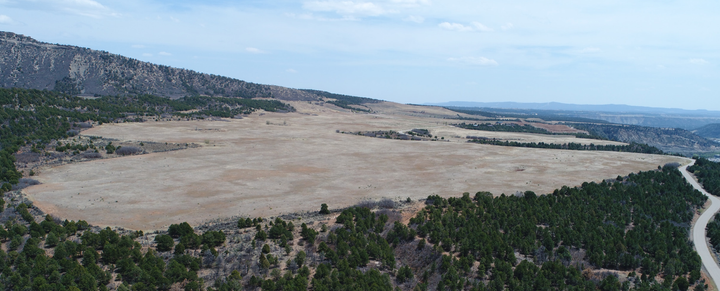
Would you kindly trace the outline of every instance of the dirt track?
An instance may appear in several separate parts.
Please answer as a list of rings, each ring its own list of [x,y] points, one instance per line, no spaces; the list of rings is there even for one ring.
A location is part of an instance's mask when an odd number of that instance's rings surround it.
[[[97,225],[115,225],[133,229],[161,229],[172,223],[187,221],[194,224],[217,217],[239,215],[264,216],[318,209],[321,203],[328,203],[331,208],[350,206],[365,198],[393,197],[418,199],[433,194],[455,196],[465,192],[489,191],[496,194],[530,190],[540,193],[547,193],[564,185],[576,186],[585,181],[596,181],[641,170],[648,170],[672,161],[686,161],[677,157],[622,153],[533,149],[467,144],[452,136],[479,135],[477,130],[467,135],[462,129],[444,125],[449,120],[414,115],[415,107],[377,104],[379,114],[354,114],[296,101],[297,113],[253,115],[240,120],[130,123],[105,125],[89,130],[83,134],[130,140],[150,140],[158,142],[192,142],[204,145],[195,149],[78,163],[44,170],[38,178],[43,184],[25,190],[41,209],[67,219],[83,219]],[[408,130],[414,128],[429,128],[434,135],[447,136],[451,142],[389,140],[336,133],[336,131],[383,130]],[[583,142],[576,138],[513,133],[510,137],[529,141],[562,139]],[[439,108],[431,114],[448,114]]]

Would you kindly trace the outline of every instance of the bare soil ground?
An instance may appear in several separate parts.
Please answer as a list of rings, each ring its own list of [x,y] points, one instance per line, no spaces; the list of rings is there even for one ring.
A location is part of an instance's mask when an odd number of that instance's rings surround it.
[[[24,190],[40,209],[56,216],[73,220],[83,219],[93,224],[148,230],[166,228],[169,224],[187,221],[194,225],[218,217],[240,216],[265,217],[319,209],[321,203],[326,203],[332,208],[350,207],[365,198],[424,198],[429,195],[458,196],[464,192],[489,191],[497,195],[529,190],[539,193],[548,193],[564,185],[575,186],[587,181],[597,181],[642,170],[649,170],[669,162],[685,163],[685,159],[676,157],[627,153],[554,150],[492,146],[465,143],[465,135],[479,135],[513,140],[561,143],[569,141],[600,144],[613,142],[578,139],[572,136],[560,136],[466,130],[446,125],[447,118],[457,114],[440,108],[403,105],[391,103],[370,104],[375,114],[353,113],[299,101],[291,103],[298,111],[294,113],[255,113],[247,118],[218,121],[180,121],[108,124],[87,130],[81,134],[129,141],[151,141],[161,143],[196,143],[201,147],[176,151],[89,161],[45,168],[36,179],[43,183]],[[336,133],[342,131],[391,130],[406,131],[414,128],[428,128],[433,135],[445,137],[448,142],[390,140]]]

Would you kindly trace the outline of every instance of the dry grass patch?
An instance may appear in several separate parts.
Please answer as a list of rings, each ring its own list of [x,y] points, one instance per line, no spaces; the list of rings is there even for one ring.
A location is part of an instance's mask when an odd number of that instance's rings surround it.
[[[420,199],[430,195],[457,196],[464,192],[490,191],[495,194],[529,190],[545,194],[564,185],[576,186],[586,181],[597,181],[684,160],[678,157],[608,152],[572,151],[505,147],[449,142],[388,140],[336,133],[342,131],[429,129],[434,132],[467,135],[458,128],[443,125],[439,119],[386,113],[358,114],[337,111],[305,102],[294,102],[297,113],[273,113],[255,114],[239,120],[215,121],[184,121],[108,124],[87,130],[84,134],[131,141],[150,141],[162,143],[195,143],[202,146],[183,150],[90,161],[45,169],[37,179],[43,183],[25,190],[40,208],[59,217],[85,220],[96,225],[115,225],[133,229],[162,229],[173,223],[184,221],[196,224],[209,219],[236,215],[264,217],[303,211],[318,211],[321,203],[337,208],[353,205],[364,199],[390,197]],[[525,138],[557,143],[555,136],[519,134]]]

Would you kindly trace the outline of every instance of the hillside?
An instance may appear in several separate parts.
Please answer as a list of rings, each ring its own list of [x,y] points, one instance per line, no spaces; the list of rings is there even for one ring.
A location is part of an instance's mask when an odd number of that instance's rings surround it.
[[[628,143],[646,144],[659,149],[667,153],[678,153],[688,156],[699,153],[708,153],[720,151],[720,144],[689,131],[681,128],[656,127],[636,125],[606,123],[598,116],[592,115],[597,113],[588,112],[582,116],[579,111],[565,111],[555,110],[551,111],[539,110],[523,110],[469,107],[448,107],[448,109],[466,114],[477,115],[506,120],[522,120],[531,124],[541,124],[549,122],[560,122],[579,130],[587,131],[592,137]]]
[[[73,95],[127,95],[150,94],[174,98],[197,95],[250,98],[255,97],[271,97],[283,100],[319,100],[318,95],[304,91],[275,86],[256,84],[226,77],[199,73],[194,71],[153,64],[106,52],[73,46],[53,44],[40,42],[29,37],[8,32],[0,32],[0,87],[7,88],[17,87],[28,89],[52,90]]]
[[[641,143],[656,147],[666,152],[675,153],[688,154],[702,152],[711,152],[720,150],[720,144],[706,139],[686,130],[674,128],[659,128],[627,125],[597,124],[578,124],[573,127],[585,130],[595,135],[612,140],[624,142],[632,142]]]
[[[672,108],[663,108],[621,105],[589,105],[567,104],[554,102],[546,103],[485,102],[446,102],[433,104],[463,111],[479,111],[491,114],[496,114],[522,116],[553,116],[555,121],[574,119],[593,119],[604,123],[608,122],[613,123],[664,128],[679,128],[690,130],[709,124],[720,122],[720,112],[705,110],[688,110]]]
[[[720,123],[712,123],[714,124],[709,124],[693,130],[694,133],[702,137],[709,138],[720,139]]]

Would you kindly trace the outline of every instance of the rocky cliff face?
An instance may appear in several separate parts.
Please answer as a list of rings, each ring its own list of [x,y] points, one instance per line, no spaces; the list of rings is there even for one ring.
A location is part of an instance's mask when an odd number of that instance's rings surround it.
[[[153,64],[102,51],[98,51],[74,46],[51,44],[37,41],[29,37],[8,32],[0,32],[0,87],[9,88],[13,87],[54,90],[75,95],[96,95],[151,94],[173,98],[195,95],[201,95],[231,97],[271,97],[284,100],[317,100],[319,96],[303,91],[282,87],[257,84],[220,76],[199,73],[194,71]]]

